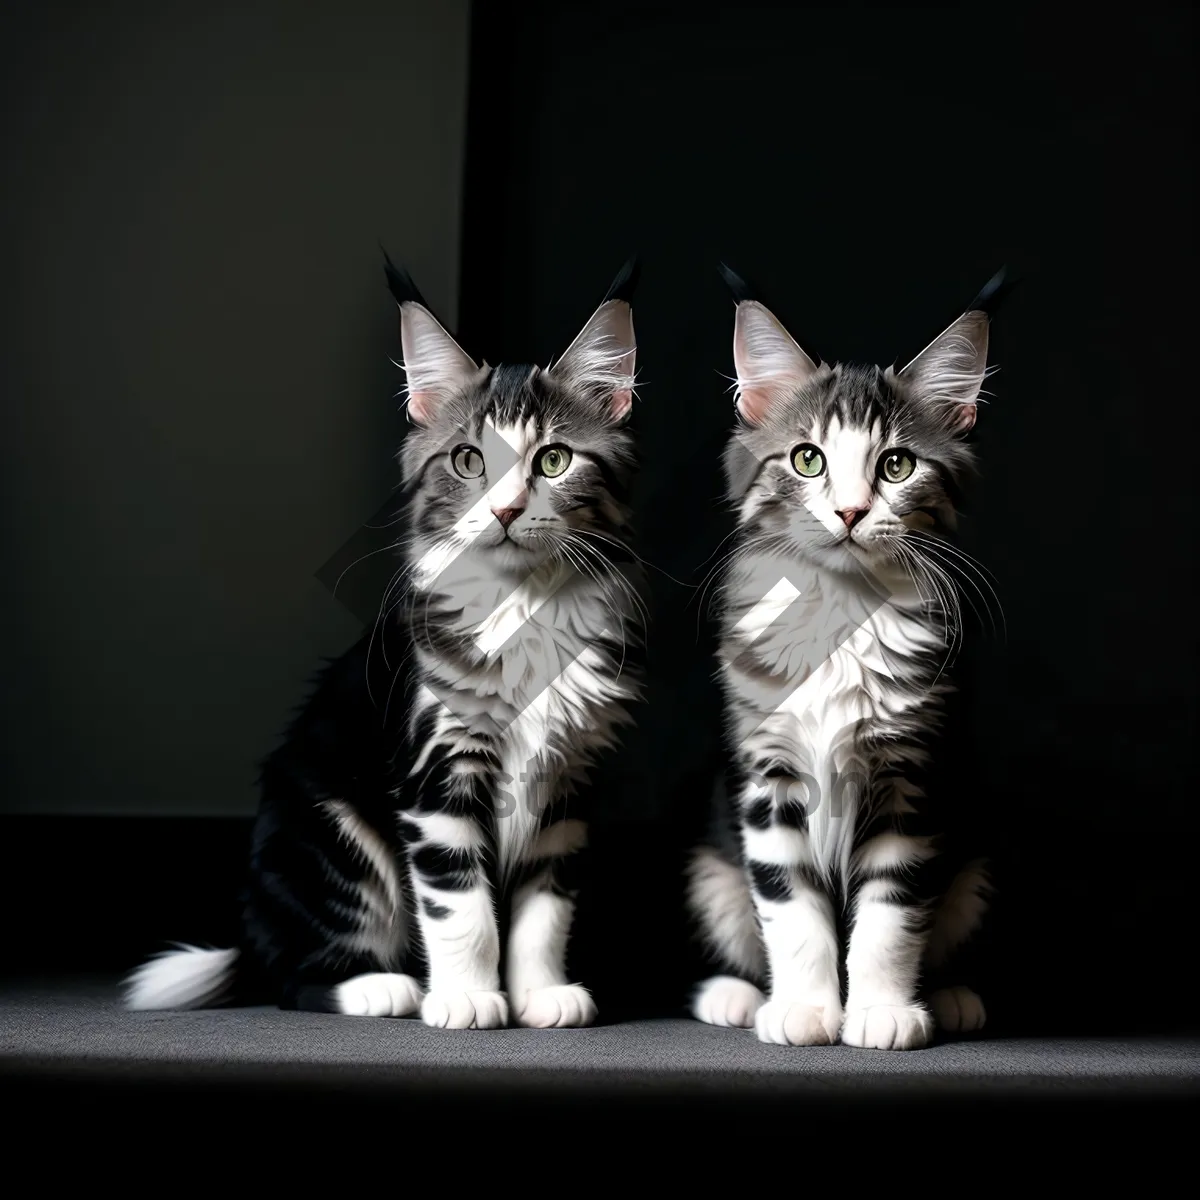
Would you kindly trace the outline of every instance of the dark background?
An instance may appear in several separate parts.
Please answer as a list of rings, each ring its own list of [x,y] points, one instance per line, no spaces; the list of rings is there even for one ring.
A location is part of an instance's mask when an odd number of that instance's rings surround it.
[[[254,810],[254,767],[320,656],[341,652],[358,627],[314,572],[383,501],[395,480],[392,454],[405,426],[394,402],[396,319],[382,286],[377,239],[403,248],[432,303],[453,313],[457,301],[468,62],[467,0],[348,0],[335,8],[276,0],[137,0],[12,2],[0,2],[0,226],[4,231],[0,377],[4,424],[0,439],[1,555],[15,585],[0,591],[0,624],[9,638],[0,706],[0,813],[164,816],[243,815]]]
[[[714,271],[722,257],[752,278],[810,354],[829,360],[905,361],[954,318],[1002,262],[1023,280],[993,324],[991,361],[1000,368],[976,429],[984,476],[968,504],[962,543],[994,573],[1005,620],[973,624],[957,672],[969,716],[953,754],[966,767],[960,803],[988,827],[1005,893],[992,925],[986,997],[997,1031],[1151,1030],[1196,1025],[1186,992],[1195,907],[1192,878],[1196,647],[1189,582],[1195,570],[1193,392],[1193,11],[1131,8],[1119,20],[1041,17],[1000,7],[813,11],[762,5],[476,4],[471,26],[457,334],[475,357],[546,362],[566,345],[632,249],[644,258],[634,319],[640,336],[641,550],[654,570],[651,704],[609,777],[606,818],[594,830],[600,876],[576,933],[587,974],[620,1016],[635,992],[668,998],[682,973],[682,931],[671,903],[680,830],[705,805],[717,729],[707,630],[695,590],[730,523],[719,502],[718,455],[729,424],[731,304]],[[120,967],[167,938],[228,938],[246,831],[243,821],[39,817],[36,804],[3,822],[0,871],[14,894],[53,874],[44,920],[19,925],[12,963]],[[397,352],[385,296],[362,316],[365,360]],[[241,282],[261,269],[251,258],[218,257],[236,311]],[[419,226],[395,231],[392,252],[411,261],[423,242]],[[397,177],[371,205],[399,202],[420,181]],[[69,614],[78,637],[90,628],[85,594]],[[368,296],[376,265],[354,248]],[[224,361],[223,337],[206,337],[205,355]],[[320,96],[341,94],[342,77],[323,76]],[[345,229],[313,229],[325,246]]]

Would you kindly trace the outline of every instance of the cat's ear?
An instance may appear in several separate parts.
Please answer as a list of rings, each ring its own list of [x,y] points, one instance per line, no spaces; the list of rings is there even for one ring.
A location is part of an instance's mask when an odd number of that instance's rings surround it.
[[[986,376],[990,318],[987,311],[972,309],[962,315],[899,372],[898,378],[908,386],[919,401],[934,406],[947,426],[956,433],[967,433],[976,421],[978,399]]]
[[[435,317],[406,271],[394,265],[384,250],[385,272],[389,288],[400,310],[400,328],[403,364],[406,377],[407,405],[410,418],[422,426],[428,424],[442,401],[470,384],[480,369]]]
[[[409,302],[401,305],[401,341],[410,416],[418,424],[428,424],[442,401],[467,387],[478,374],[480,368],[459,346],[428,310],[418,304]]]
[[[568,348],[549,369],[549,374],[569,388],[598,396],[608,418],[615,422],[623,421],[631,411],[636,371],[636,339],[633,326],[631,301],[638,274],[638,265],[635,257],[627,262],[609,289],[604,300],[590,318]]]
[[[737,408],[743,419],[752,425],[760,425],[774,401],[803,387],[818,372],[818,367],[767,308],[757,301],[747,300],[738,304],[736,312],[733,353],[737,379]]]

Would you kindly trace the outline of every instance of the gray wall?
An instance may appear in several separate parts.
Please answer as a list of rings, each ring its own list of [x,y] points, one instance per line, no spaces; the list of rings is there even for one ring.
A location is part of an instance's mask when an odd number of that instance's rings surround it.
[[[435,309],[455,318],[468,41],[467,0],[356,2],[325,6],[249,0],[236,4],[7,6],[0,33],[3,86],[3,352],[0,358],[4,664],[0,812],[236,815],[253,810],[256,762],[274,745],[319,656],[340,653],[362,627],[313,575],[388,497],[399,431],[396,310],[384,290],[377,242],[407,262]]]

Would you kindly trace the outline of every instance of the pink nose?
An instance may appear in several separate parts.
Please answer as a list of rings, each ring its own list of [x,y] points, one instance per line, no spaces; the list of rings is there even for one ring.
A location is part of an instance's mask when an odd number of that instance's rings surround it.
[[[852,529],[857,522],[868,512],[868,507],[854,507],[840,510],[836,510],[839,517],[841,518],[848,529]]]
[[[500,523],[506,530],[516,518],[524,511],[524,507],[507,507],[509,508],[492,509],[493,514]]]

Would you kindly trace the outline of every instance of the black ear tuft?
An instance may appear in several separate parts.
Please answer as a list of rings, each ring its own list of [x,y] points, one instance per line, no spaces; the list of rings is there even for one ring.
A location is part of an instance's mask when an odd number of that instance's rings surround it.
[[[388,288],[397,304],[414,303],[422,307],[449,333],[450,328],[438,315],[422,295],[406,269],[393,263],[382,244],[380,248],[384,258],[384,267]]]
[[[616,300],[624,301],[631,304],[640,276],[641,268],[638,255],[634,253],[624,265],[609,288],[601,304]]]
[[[790,326],[780,318],[780,311],[767,301],[758,285],[748,281],[737,273],[725,263],[721,261],[718,265],[718,271],[733,297],[736,305],[752,302],[768,310],[781,325],[786,325],[790,331]],[[811,356],[811,363],[818,364],[824,360]],[[798,340],[789,332],[789,337],[799,345]],[[806,351],[800,351],[808,360],[810,356]]]
[[[732,293],[736,303],[740,304],[744,302],[758,299],[756,292],[749,284],[726,264],[722,262],[718,268],[721,277]]]
[[[989,317],[994,316],[1002,302],[1018,284],[1018,280],[1008,278],[1008,268],[1004,265],[988,282],[964,312],[979,311],[987,313]]]
[[[388,288],[398,305],[411,302],[420,305],[437,318],[417,287],[406,269],[394,265],[382,243],[380,248],[384,258],[384,267]]]

